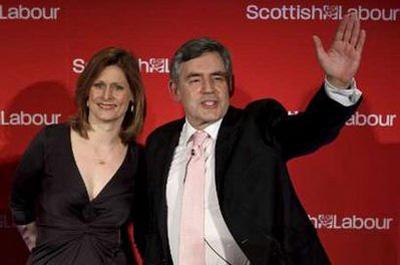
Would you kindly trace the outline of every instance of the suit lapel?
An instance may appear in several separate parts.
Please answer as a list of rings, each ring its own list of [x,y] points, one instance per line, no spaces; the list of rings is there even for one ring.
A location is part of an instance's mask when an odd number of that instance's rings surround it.
[[[215,171],[216,185],[219,202],[223,202],[223,192],[221,192],[223,189],[223,182],[226,171],[230,163],[229,161],[233,148],[238,137],[239,127],[240,122],[241,124],[242,111],[233,107],[229,107],[228,111],[224,118],[219,131],[217,138],[215,154]]]

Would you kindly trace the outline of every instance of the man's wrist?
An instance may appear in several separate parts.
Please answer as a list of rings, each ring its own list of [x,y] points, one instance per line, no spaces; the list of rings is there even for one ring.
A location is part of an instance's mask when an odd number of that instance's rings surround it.
[[[333,77],[328,75],[325,78],[325,79],[331,87],[335,88],[336,89],[350,89],[352,84],[354,80],[354,78],[348,81],[344,81]]]

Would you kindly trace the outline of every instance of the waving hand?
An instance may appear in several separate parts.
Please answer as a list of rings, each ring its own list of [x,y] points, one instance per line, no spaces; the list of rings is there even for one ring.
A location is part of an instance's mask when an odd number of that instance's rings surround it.
[[[319,37],[313,36],[316,52],[319,63],[325,72],[328,81],[333,85],[339,88],[347,88],[350,84],[359,67],[364,43],[366,38],[366,34],[365,30],[360,30],[360,22],[356,15],[357,14],[347,14],[339,25],[334,39],[328,51],[325,50]]]

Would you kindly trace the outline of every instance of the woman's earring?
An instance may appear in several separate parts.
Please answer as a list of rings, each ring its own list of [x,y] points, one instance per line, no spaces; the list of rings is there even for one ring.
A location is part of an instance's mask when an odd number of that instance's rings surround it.
[[[130,110],[133,114],[134,110],[134,104],[135,103],[131,102],[131,106]]]

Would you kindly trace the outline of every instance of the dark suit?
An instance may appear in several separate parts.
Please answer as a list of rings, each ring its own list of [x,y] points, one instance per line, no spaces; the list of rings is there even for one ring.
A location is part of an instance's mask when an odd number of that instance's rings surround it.
[[[354,111],[360,102],[351,107],[345,107],[327,97],[323,89],[320,89],[308,106],[305,112],[294,116],[288,116],[286,110],[276,101],[269,99],[259,100],[251,103],[244,110],[230,107],[222,122],[217,138],[215,160],[215,173],[217,193],[222,214],[231,234],[252,264],[302,264],[306,265],[329,264],[328,258],[305,211],[298,199],[290,179],[286,165],[288,159],[315,151],[319,147],[332,141],[338,134],[341,128]],[[150,220],[151,224],[146,255],[147,264],[172,264],[167,235],[166,181],[176,145],[177,146],[184,118],[167,124],[155,130],[147,139],[146,154],[149,186]]]

